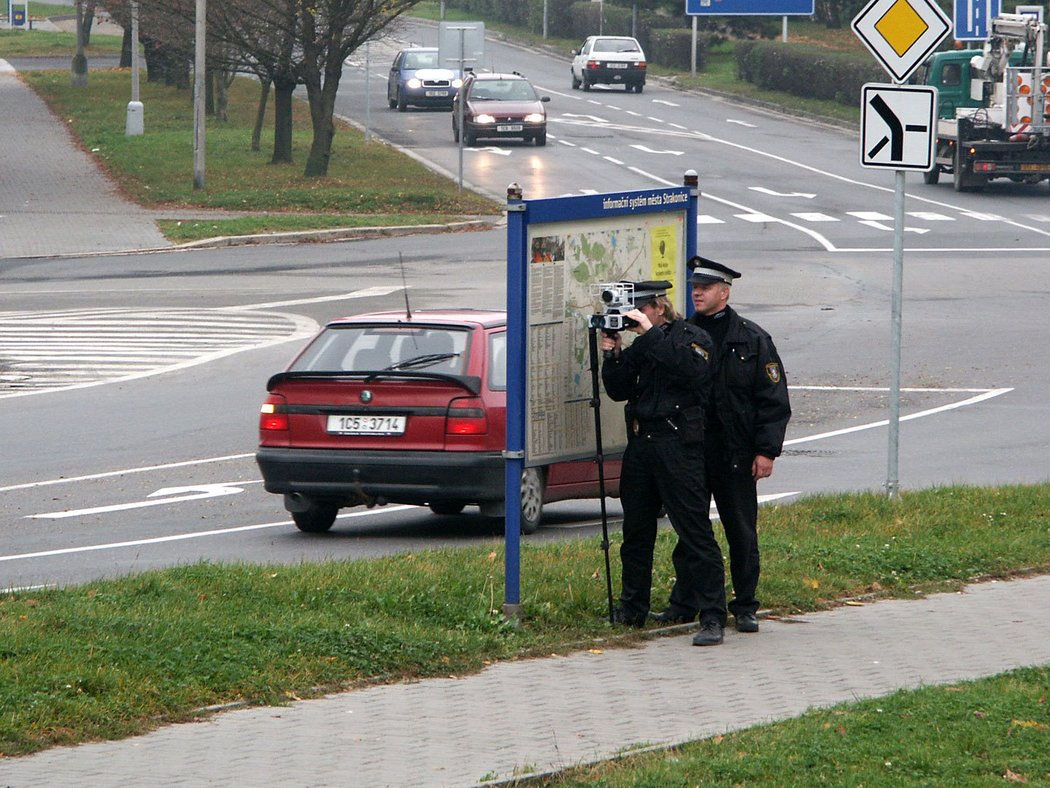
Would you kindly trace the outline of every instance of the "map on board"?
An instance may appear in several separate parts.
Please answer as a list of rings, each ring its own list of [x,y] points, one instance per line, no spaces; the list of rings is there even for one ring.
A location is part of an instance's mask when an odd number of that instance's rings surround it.
[[[529,226],[527,390],[526,411],[526,455],[529,465],[595,455],[594,411],[591,406],[592,378],[588,338],[591,316],[602,311],[600,284],[658,279],[674,282],[679,259],[685,248],[685,214],[657,213],[580,221],[537,224]],[[600,384],[603,451],[622,449],[626,442],[622,403],[609,401]],[[683,308],[685,293],[674,287],[669,294],[679,311]],[[624,332],[626,345],[635,334]]]

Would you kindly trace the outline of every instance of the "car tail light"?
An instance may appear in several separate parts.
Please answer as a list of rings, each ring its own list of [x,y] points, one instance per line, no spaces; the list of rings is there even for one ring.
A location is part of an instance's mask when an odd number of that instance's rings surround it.
[[[453,435],[479,435],[488,433],[488,426],[487,415],[482,401],[478,398],[458,398],[451,401],[448,407],[446,422],[446,434]]]
[[[280,395],[270,395],[261,407],[260,414],[259,428],[261,432],[288,431],[289,423],[285,398]]]
[[[631,65],[632,67],[638,69],[645,70],[647,65],[645,61],[639,61]]]
[[[997,167],[995,162],[978,162],[974,164],[974,172],[992,172],[996,171]]]
[[[585,68],[592,69],[597,69],[601,67],[601,62],[597,60],[588,60]]]

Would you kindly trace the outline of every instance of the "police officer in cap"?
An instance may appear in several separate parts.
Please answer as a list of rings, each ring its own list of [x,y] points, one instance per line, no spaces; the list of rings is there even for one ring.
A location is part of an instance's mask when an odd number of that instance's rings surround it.
[[[619,607],[613,612],[615,622],[642,627],[649,613],[653,557],[659,512],[665,508],[679,537],[672,556],[681,601],[701,617],[700,645],[721,644],[726,617],[723,558],[709,518],[709,499],[704,480],[703,415],[711,385],[712,342],[707,333],[681,318],[665,293],[672,285],[664,280],[633,283],[633,309],[625,314],[630,321],[626,330],[638,335],[628,347],[623,346],[621,332],[602,335],[601,348],[606,353],[601,375],[607,393],[614,401],[624,401],[628,433],[620,480],[621,503],[623,508],[622,579]]]
[[[732,284],[741,274],[720,263],[695,255],[690,261],[694,313],[689,322],[709,333],[715,344],[712,396],[706,419],[705,454],[706,486],[715,501],[729,546],[734,599],[728,604],[738,631],[751,633],[759,631],[757,589],[760,567],[757,527],[757,481],[772,474],[774,460],[780,455],[791,411],[786,379],[780,357],[769,334],[753,322],[742,317],[728,305]],[[686,588],[683,594],[675,584],[667,610],[653,616],[662,621],[690,620],[694,610]]]

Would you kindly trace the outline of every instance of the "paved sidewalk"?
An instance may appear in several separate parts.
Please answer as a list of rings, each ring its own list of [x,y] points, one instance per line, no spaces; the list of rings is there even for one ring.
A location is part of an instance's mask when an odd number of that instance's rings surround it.
[[[68,254],[83,254],[170,247],[169,243],[157,228],[149,212],[123,198],[112,183],[99,172],[90,157],[76,146],[66,130],[34,92],[23,83],[8,63],[0,59],[0,173],[0,259]]]
[[[1050,576],[970,586],[965,592],[909,601],[888,601],[764,623],[758,636],[728,632],[722,647],[691,647],[692,632],[657,638],[634,648],[583,652],[569,656],[496,664],[477,675],[369,688],[281,707],[254,708],[218,714],[203,722],[174,725],[131,740],[52,750],[34,756],[0,761],[0,785],[22,788],[33,786],[331,786],[467,786],[604,759],[636,746],[665,746],[798,715],[805,710],[914,687],[975,678],[1024,666],[1050,663],[1050,632],[1044,612],[1050,605]]]

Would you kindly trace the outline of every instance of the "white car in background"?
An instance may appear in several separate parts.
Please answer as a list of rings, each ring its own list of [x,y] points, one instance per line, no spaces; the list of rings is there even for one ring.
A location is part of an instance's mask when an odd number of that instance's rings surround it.
[[[579,50],[571,50],[574,57],[571,66],[572,88],[588,91],[595,84],[623,84],[629,93],[632,89],[640,94],[645,86],[646,71],[646,58],[641,46],[635,38],[619,36],[589,36]]]

